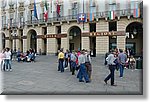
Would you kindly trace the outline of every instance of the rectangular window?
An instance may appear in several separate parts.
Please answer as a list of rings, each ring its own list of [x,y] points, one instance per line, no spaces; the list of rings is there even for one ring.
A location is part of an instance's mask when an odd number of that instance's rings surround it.
[[[78,3],[76,2],[75,1],[72,5],[72,12],[73,18],[77,18],[76,17],[78,13]]]
[[[89,23],[90,28],[90,32],[96,32],[96,23]]]

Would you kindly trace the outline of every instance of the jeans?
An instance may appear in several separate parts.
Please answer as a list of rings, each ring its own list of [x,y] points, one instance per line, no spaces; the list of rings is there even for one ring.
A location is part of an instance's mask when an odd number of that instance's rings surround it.
[[[68,58],[65,58],[65,67],[68,67]]]
[[[11,67],[11,60],[9,59],[5,59],[5,69],[9,69],[10,71]]]
[[[107,82],[110,78],[111,80],[111,85],[114,85],[114,75],[115,67],[117,66],[113,65],[109,65],[110,74],[106,77],[104,81],[106,81]]]
[[[119,65],[120,73],[120,77],[123,77],[124,67],[124,65],[120,64]]]
[[[61,72],[65,72],[64,71],[63,63],[64,59],[59,59],[59,67]]]
[[[79,75],[79,81],[83,81],[82,80],[84,76],[85,81],[89,81],[89,79],[85,66],[85,64],[81,64],[80,67],[78,75]]]

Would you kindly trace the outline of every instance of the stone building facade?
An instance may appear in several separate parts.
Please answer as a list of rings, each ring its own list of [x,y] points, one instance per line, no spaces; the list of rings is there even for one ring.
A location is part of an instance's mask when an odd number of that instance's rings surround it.
[[[55,54],[61,48],[72,50],[86,49],[93,52],[96,55],[100,54],[104,54],[110,50],[110,49],[119,48],[124,50],[128,48],[132,49],[136,54],[140,54],[143,48],[143,14],[136,17],[134,15],[135,9],[130,9],[132,3],[126,4],[127,5],[131,4],[127,9],[120,9],[121,2],[119,3],[115,0],[114,1],[116,8],[114,11],[115,17],[114,19],[110,19],[109,15],[109,11],[106,11],[108,2],[110,0],[103,1],[105,4],[105,11],[98,12],[100,11],[96,9],[94,15],[94,19],[91,21],[89,21],[88,16],[89,14],[87,8],[85,13],[87,17],[84,23],[78,21],[78,14],[83,13],[82,9],[83,7],[83,1],[75,1],[69,0],[68,2],[72,4],[77,2],[80,6],[81,12],[77,12],[74,19],[74,15],[56,16],[51,17],[46,21],[40,15],[40,19],[36,20],[29,19],[26,17],[22,21],[21,19],[17,22],[7,22],[2,24],[0,37],[1,41],[1,49],[8,47],[14,50],[20,48],[24,53],[30,48],[35,49],[37,53],[48,54]],[[29,5],[25,6],[24,2],[18,2],[17,10],[18,10],[17,14],[21,14],[21,12],[24,12],[26,7],[31,11],[34,11],[34,2],[31,0]],[[12,11],[15,15],[15,6],[12,8],[6,9],[2,5],[1,10],[2,17],[1,21],[5,20],[4,17],[8,16],[7,13],[10,14]],[[45,7],[43,2],[39,2],[39,7],[44,8]],[[86,7],[91,1],[85,0],[84,2]],[[60,4],[66,4],[62,0]],[[141,1],[137,1],[136,3],[139,5]],[[52,5],[57,5],[54,1]],[[96,5],[97,8],[101,5]],[[11,17],[6,17],[10,20]],[[93,0],[93,2],[98,2],[95,0]],[[24,14],[24,16],[30,16],[25,14]],[[49,8],[51,8],[50,3]],[[120,7],[118,10],[117,7]],[[137,7],[140,8],[140,6]]]

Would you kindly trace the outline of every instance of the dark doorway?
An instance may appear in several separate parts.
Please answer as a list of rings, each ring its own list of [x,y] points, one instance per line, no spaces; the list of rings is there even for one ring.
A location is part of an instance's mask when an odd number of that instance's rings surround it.
[[[30,48],[34,49],[36,53],[37,51],[37,35],[35,31],[33,30],[31,31],[30,44]]]
[[[142,56],[143,52],[143,24],[139,22],[133,22],[129,24],[126,28],[126,49],[128,49],[128,48],[132,50],[133,54],[138,56]]]
[[[92,57],[96,57],[96,37],[90,37],[90,54]]]
[[[70,51],[74,50],[79,51],[77,50],[81,50],[81,29],[79,27],[75,26],[71,27],[71,28],[69,32],[69,49]]]
[[[2,47],[4,50],[5,46],[5,35],[6,34],[2,33]]]

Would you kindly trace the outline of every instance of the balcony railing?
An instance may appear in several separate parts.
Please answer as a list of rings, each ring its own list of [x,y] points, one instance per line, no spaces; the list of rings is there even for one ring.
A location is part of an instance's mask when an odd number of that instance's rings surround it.
[[[27,21],[22,23],[23,26],[25,22],[25,25],[35,25],[36,23],[36,25],[40,24],[51,23],[57,22],[70,21],[77,21],[78,14],[76,15],[72,15],[64,16],[56,17],[48,18],[48,19],[46,22],[43,16],[40,16],[40,17],[37,21],[33,16],[31,21],[31,16],[28,16],[28,20]],[[133,16],[134,14],[134,9],[125,9],[123,10],[115,10],[114,12],[116,17],[122,17],[125,16],[123,17],[129,16]],[[109,16],[110,11],[106,11],[102,12],[98,12],[94,13],[94,18],[99,18],[97,19],[102,18],[108,18]],[[87,15],[89,14],[88,12]],[[42,13],[41,15],[43,15]],[[12,26],[14,26],[13,24]]]

